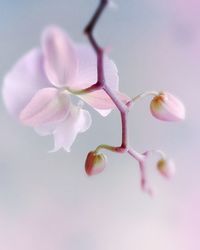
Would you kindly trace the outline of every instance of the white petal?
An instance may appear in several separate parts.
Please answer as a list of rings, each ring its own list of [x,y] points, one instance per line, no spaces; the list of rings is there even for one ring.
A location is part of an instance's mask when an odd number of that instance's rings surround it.
[[[38,126],[34,127],[35,132],[39,135],[41,136],[45,136],[53,134],[54,130],[55,130],[57,125],[59,124],[57,123],[47,123],[49,124],[45,124]]]
[[[112,109],[104,109],[106,110],[102,109],[95,109],[96,111],[104,117],[108,116],[110,113],[111,111],[112,113]]]
[[[10,114],[17,118],[22,109],[23,109],[33,96],[39,89],[52,86],[46,77],[43,67],[43,59],[42,52],[38,49],[33,49],[20,59],[7,75],[4,79],[3,88],[2,92],[5,105],[8,110]]]
[[[67,152],[69,152],[72,145],[76,138],[78,134],[78,133],[82,133],[86,131],[91,125],[92,120],[91,119],[89,112],[79,107],[73,106],[65,120],[58,125],[55,130],[53,134],[55,143],[54,148],[52,152],[54,152],[58,150],[63,147]]]
[[[49,123],[53,123],[64,119],[67,115],[69,111],[70,107],[70,97],[62,92],[59,92],[57,89],[53,88],[45,88],[43,89],[38,91],[31,100],[28,104],[22,111],[20,114],[20,121],[26,125],[34,127]]]
[[[114,90],[118,90],[119,88],[119,79],[118,70],[116,65],[113,61],[108,58],[108,56],[105,56],[104,59],[104,65],[105,79],[106,83],[110,88]]]
[[[46,29],[43,34],[42,39],[42,46],[44,54],[45,60],[45,67],[46,73],[50,81],[56,86],[61,87],[67,85],[71,81],[72,81],[75,76],[77,72],[77,59],[75,50],[73,44],[71,40],[64,31],[57,27],[53,26]]]

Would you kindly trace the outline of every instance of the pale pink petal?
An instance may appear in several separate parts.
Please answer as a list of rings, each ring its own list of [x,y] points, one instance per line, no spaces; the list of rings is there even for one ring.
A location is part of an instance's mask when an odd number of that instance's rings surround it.
[[[78,133],[82,133],[86,131],[91,125],[91,121],[92,123],[91,117],[88,111],[84,110],[79,107],[73,106],[72,107],[68,115],[65,120],[58,125],[53,133],[54,137],[54,141],[55,143],[54,148],[52,152],[54,152],[60,149],[60,148],[64,148],[67,152],[70,152],[70,149],[78,134]]]
[[[76,49],[78,60],[78,67],[77,78],[73,81],[69,83],[69,87],[76,89],[82,89],[88,87],[97,82],[97,57],[93,49],[90,45],[76,45]],[[105,54],[104,59],[104,64],[105,80],[108,86],[113,89],[117,90],[118,88],[119,79],[118,74],[117,68],[114,62],[108,58]]]
[[[44,31],[42,38],[42,47],[44,55],[45,61],[45,67],[46,73],[50,81],[56,86],[61,87],[69,84],[69,82],[73,80],[77,72],[77,61],[76,52],[74,48],[73,43],[64,31],[59,28],[55,26],[51,26]]]
[[[112,109],[116,108],[116,107],[112,100],[107,94],[104,90],[99,90],[83,95],[78,96],[96,110],[103,116],[105,116],[109,114]],[[130,99],[128,96],[118,91],[114,91],[115,95],[124,103],[126,104]]]
[[[110,88],[114,90],[118,90],[119,88],[119,79],[118,70],[116,64],[105,55],[104,58],[104,65],[105,79],[106,83]]]
[[[104,117],[108,116],[110,114],[112,110],[113,109],[104,109],[106,110],[102,109],[95,109],[96,111]]]
[[[26,105],[37,91],[42,88],[46,87],[50,87],[51,85],[46,76],[44,72],[43,65],[43,57],[41,51],[38,49],[33,49],[20,59],[16,64],[4,78],[3,88],[2,92],[5,105],[11,115],[17,118],[21,111]]]
[[[150,106],[152,115],[158,119],[160,120],[167,121],[177,121],[184,120],[185,118],[185,108],[182,102],[176,97],[169,93],[165,92],[161,92],[158,96],[154,97],[152,101]]]
[[[24,108],[20,114],[20,119],[23,124],[34,127],[49,123],[53,123],[64,119],[68,113],[70,108],[70,97],[64,93],[58,91],[57,89],[53,88],[45,88],[43,89],[38,91],[31,100],[25,108]]]

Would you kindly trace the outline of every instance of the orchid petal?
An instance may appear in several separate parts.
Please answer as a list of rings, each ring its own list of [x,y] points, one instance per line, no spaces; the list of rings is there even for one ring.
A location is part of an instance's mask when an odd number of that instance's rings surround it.
[[[39,89],[51,86],[44,72],[43,67],[43,57],[41,51],[38,49],[33,49],[20,59],[16,64],[6,76],[4,80],[3,89],[2,93],[5,105],[8,110],[10,114],[17,118],[22,109],[23,109],[33,96]]]
[[[78,96],[96,110],[103,116],[104,116],[108,115],[111,111],[112,109],[116,108],[116,106],[112,100],[107,94],[104,90],[99,90],[83,95]],[[126,104],[129,100],[130,102],[130,98],[124,94],[118,91],[115,91],[113,90],[115,94],[122,102]]]
[[[46,29],[43,34],[42,39],[42,47],[44,55],[45,61],[44,65],[46,72],[47,76],[51,83],[58,87],[62,87],[65,86],[75,77],[77,69],[77,59],[75,50],[73,46],[73,42],[71,40],[64,31],[57,27],[53,26]]]
[[[69,87],[76,89],[83,89],[88,87],[97,82],[97,57],[94,51],[91,46],[87,45],[76,45],[76,52],[78,59],[78,67],[77,76],[75,80],[70,82]],[[118,87],[119,80],[117,68],[114,62],[108,58],[105,54],[104,59],[104,64],[105,80],[107,85],[112,89],[118,90]]]
[[[91,117],[88,111],[84,110],[79,107],[73,106],[72,107],[68,115],[64,121],[57,126],[53,134],[54,136],[54,144],[55,142],[54,149],[50,152],[54,152],[58,150],[63,147],[67,152],[70,152],[70,149],[78,134],[78,133],[82,133],[86,131],[91,125],[91,121],[92,123]]]
[[[20,119],[23,124],[34,127],[39,126],[44,124],[56,122],[64,119],[68,113],[70,108],[70,100],[69,96],[61,92],[54,88],[45,88],[43,89],[38,91],[31,100],[28,104],[22,111],[20,114]]]
[[[34,127],[35,132],[39,135],[41,136],[45,136],[53,134],[54,131],[59,122],[53,122],[55,123],[50,123],[44,124]]]

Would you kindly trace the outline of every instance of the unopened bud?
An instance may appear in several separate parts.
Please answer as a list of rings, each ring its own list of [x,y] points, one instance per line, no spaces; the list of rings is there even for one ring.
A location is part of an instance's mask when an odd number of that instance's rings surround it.
[[[175,172],[175,164],[173,160],[169,159],[163,159],[165,158],[161,159],[157,162],[157,168],[161,175],[165,177],[166,178],[172,178],[174,176]]]
[[[178,98],[174,96],[169,93],[165,92],[160,92],[159,95],[155,96],[151,102],[150,106],[151,112],[153,116],[160,120],[167,121],[177,121],[184,120],[185,118],[185,108],[183,104]]]
[[[87,174],[88,175],[90,176],[95,175],[101,173],[104,169],[106,165],[107,161],[107,159],[106,155],[102,154],[99,154],[93,151],[92,151],[88,153],[85,163],[85,170]]]

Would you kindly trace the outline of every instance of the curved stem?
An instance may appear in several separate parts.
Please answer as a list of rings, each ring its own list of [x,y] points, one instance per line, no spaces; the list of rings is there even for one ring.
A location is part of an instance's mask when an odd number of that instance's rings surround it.
[[[130,108],[135,102],[147,96],[150,96],[151,95],[155,97],[155,96],[159,95],[159,92],[153,91],[146,91],[148,92],[144,92],[131,99],[126,105]]]
[[[128,152],[128,154],[132,156],[132,157],[138,161],[140,170],[140,174],[141,178],[140,179],[140,183],[142,190],[149,194],[151,196],[153,196],[153,190],[149,183],[148,182],[146,170],[145,161],[147,156],[146,152],[142,154],[141,154],[137,152],[131,148],[129,148],[127,152]]]
[[[146,157],[145,155],[138,152],[131,148],[130,147],[127,151],[129,155],[130,155],[136,160],[140,163],[144,162],[144,161]]]
[[[102,144],[98,146],[95,150],[96,154],[97,153],[101,150],[104,149],[117,153],[125,153],[126,151],[126,149],[124,147],[120,146],[113,146],[105,144]]]
[[[98,83],[103,86],[105,81],[104,77],[103,58],[103,50],[98,44],[93,35],[93,31],[99,19],[107,5],[109,1],[107,0],[101,0],[94,14],[91,19],[87,25],[84,30],[84,33],[87,35],[90,42],[97,55],[97,73]]]
[[[122,137],[121,148],[122,148],[126,149],[128,146],[128,125],[127,127],[128,110],[129,110],[127,106],[119,99],[118,98],[112,90],[106,85],[104,85],[103,89],[110,97],[116,106],[120,113],[121,118],[122,132]]]
[[[157,150],[151,149],[153,150],[149,150],[144,153],[144,155],[148,156],[152,154],[156,154],[160,156],[162,159],[166,159],[166,155],[163,151],[159,150]]]
[[[98,79],[96,84],[89,87],[89,91],[92,90],[92,91],[96,88],[102,88],[108,95],[112,100],[116,106],[119,111],[121,116],[122,132],[122,140],[121,145],[120,147],[116,147],[114,148],[119,148],[122,150],[127,148],[128,141],[128,137],[127,135],[128,131],[127,126],[127,118],[128,108],[115,94],[108,86],[105,81],[104,71],[103,58],[104,53],[103,49],[99,46],[95,39],[93,35],[93,32],[97,22],[99,19],[105,8],[109,2],[109,0],[100,0],[99,5],[96,10],[90,21],[84,30],[85,34],[87,35],[90,42],[97,55],[97,79]],[[85,93],[87,89],[81,93]]]
[[[87,35],[90,42],[97,55],[97,82],[92,85],[89,87],[84,89],[78,90],[72,89],[67,87],[66,86],[64,90],[76,95],[81,95],[92,92],[97,90],[102,89],[105,83],[104,73],[103,62],[103,50],[98,44],[93,35],[93,32],[94,28],[102,13],[109,1],[110,0],[101,0],[99,5],[97,9],[91,19],[87,25],[84,30],[84,33]]]

